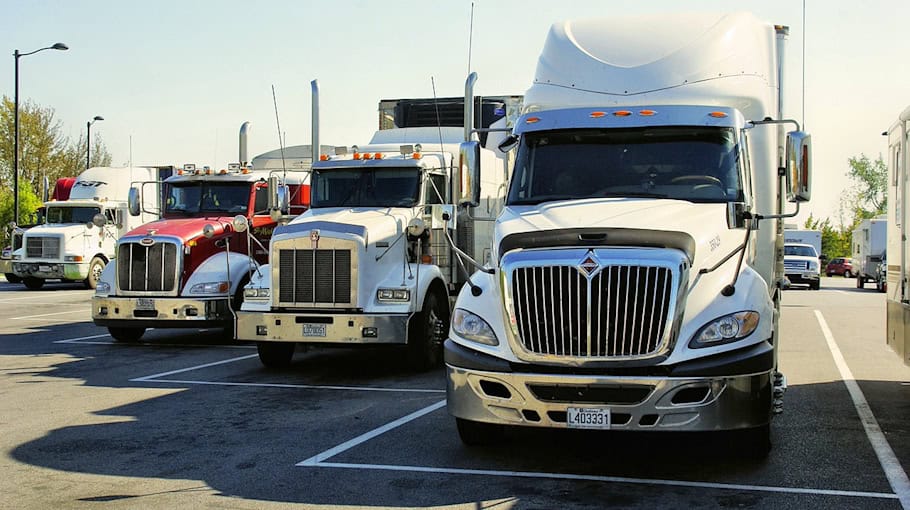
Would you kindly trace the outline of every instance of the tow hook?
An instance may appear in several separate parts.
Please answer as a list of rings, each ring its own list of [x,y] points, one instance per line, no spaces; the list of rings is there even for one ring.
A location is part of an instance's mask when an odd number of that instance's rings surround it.
[[[787,380],[783,373],[775,371],[773,378],[773,388],[772,393],[773,397],[772,406],[772,411],[774,415],[783,413],[783,398],[787,390]]]

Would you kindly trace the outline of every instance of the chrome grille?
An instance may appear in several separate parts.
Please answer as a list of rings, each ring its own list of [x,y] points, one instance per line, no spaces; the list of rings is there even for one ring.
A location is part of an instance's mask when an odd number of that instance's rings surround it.
[[[784,263],[785,270],[789,270],[798,271],[807,270],[809,265],[808,261],[800,260],[786,260],[785,258]]]
[[[283,303],[310,304],[352,304],[351,284],[352,278],[351,250],[343,249],[279,249],[278,285],[279,301]]]
[[[170,242],[156,242],[149,246],[131,242],[123,242],[118,245],[117,256],[117,270],[118,286],[121,291],[134,292],[176,292],[178,279],[178,245]]]
[[[25,238],[26,244],[26,258],[56,259],[60,259],[60,243],[61,241],[59,237],[40,237],[30,236]]]
[[[518,267],[512,274],[512,298],[519,340],[526,350],[536,354],[590,358],[608,358],[648,356],[661,349],[667,328],[671,323],[673,276],[669,268],[656,266],[609,265],[589,278],[575,266]]]

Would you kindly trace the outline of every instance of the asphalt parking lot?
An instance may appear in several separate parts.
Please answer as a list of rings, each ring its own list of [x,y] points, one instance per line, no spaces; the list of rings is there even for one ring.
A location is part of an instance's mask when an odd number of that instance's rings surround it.
[[[871,289],[855,289],[853,280],[824,277],[821,292],[796,289],[785,291],[781,364],[789,382],[784,411],[772,424],[773,450],[765,461],[748,461],[731,454],[723,437],[712,435],[643,434],[533,430],[514,430],[497,447],[467,448],[460,443],[453,420],[446,414],[443,369],[417,374],[408,371],[398,351],[323,349],[297,355],[289,370],[264,370],[253,346],[226,341],[218,330],[153,330],[136,345],[118,344],[90,321],[90,292],[76,286],[50,285],[34,293],[0,280],[0,442],[4,455],[0,463],[0,508],[265,508],[276,507],[619,508],[909,508],[910,487],[904,486],[910,461],[910,371],[884,344],[884,296]]]

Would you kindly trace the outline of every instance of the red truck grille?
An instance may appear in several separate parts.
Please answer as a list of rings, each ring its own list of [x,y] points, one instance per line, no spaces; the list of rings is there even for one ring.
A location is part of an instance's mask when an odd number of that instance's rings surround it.
[[[178,265],[177,256],[180,251],[178,245],[170,242],[156,242],[149,246],[126,242],[118,245],[117,262],[117,270],[118,286],[121,291],[134,292],[173,292],[177,290],[178,274]]]

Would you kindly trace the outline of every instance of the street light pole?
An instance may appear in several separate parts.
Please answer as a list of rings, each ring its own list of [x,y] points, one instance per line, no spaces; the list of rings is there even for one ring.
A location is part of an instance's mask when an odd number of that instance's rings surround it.
[[[90,148],[91,144],[90,139],[90,134],[91,126],[94,122],[98,121],[102,121],[105,119],[100,116],[95,116],[91,121],[87,121],[87,137],[86,141],[87,145],[86,169],[90,168]]]
[[[19,216],[19,196],[18,191],[19,171],[19,100],[19,58],[25,56],[31,55],[47,49],[62,50],[67,50],[68,46],[62,43],[55,43],[54,45],[25,53],[20,53],[18,49],[14,50],[15,71],[14,76],[14,157],[13,173],[14,211],[13,223],[18,224]]]

